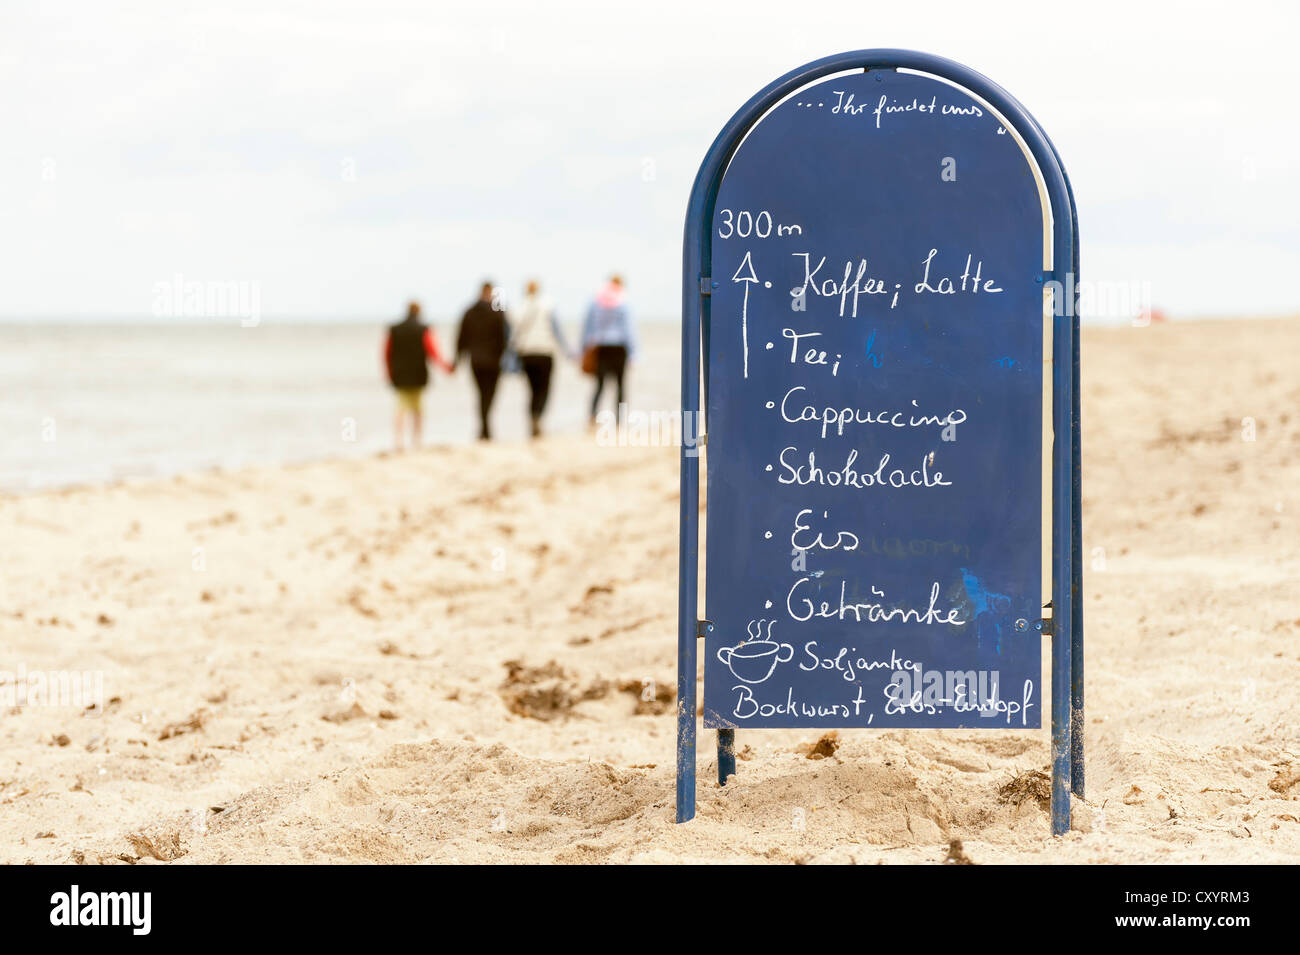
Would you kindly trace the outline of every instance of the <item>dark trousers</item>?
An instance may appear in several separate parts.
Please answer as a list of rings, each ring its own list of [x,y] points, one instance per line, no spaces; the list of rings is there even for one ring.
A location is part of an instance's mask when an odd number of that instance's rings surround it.
[[[490,430],[489,421],[491,408],[500,374],[500,369],[496,366],[472,366],[472,370],[479,396],[480,430],[480,439],[490,439]]]
[[[595,419],[600,399],[604,389],[606,378],[613,377],[616,387],[616,409],[624,400],[624,375],[627,357],[627,349],[621,345],[601,345],[596,347],[596,386],[592,401],[591,418]]]
[[[551,355],[525,354],[521,356],[522,369],[528,380],[530,388],[530,417],[535,422],[539,420],[544,412],[549,398],[550,383],[553,369],[553,359]]]

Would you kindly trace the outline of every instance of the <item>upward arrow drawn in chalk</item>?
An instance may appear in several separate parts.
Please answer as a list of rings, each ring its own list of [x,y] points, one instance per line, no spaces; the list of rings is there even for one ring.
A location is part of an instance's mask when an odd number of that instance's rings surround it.
[[[751,285],[760,281],[755,272],[751,258],[752,252],[746,252],[741,264],[732,278],[732,282],[744,282],[744,295],[742,303],[742,341],[744,378],[748,377],[747,309],[748,296]],[[747,271],[747,275],[741,274]]]

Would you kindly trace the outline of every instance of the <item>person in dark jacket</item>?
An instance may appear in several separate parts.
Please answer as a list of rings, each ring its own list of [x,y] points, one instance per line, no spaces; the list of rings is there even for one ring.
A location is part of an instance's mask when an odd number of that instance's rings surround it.
[[[420,322],[420,305],[413,300],[404,319],[390,327],[385,343],[384,356],[389,380],[397,393],[398,405],[395,417],[395,447],[402,450],[404,419],[409,415],[411,419],[411,446],[419,446],[422,432],[421,396],[429,381],[427,361],[431,360],[447,373],[451,373],[454,368],[443,359],[434,330]]]
[[[468,355],[479,398],[480,424],[480,440],[488,440],[490,436],[490,412],[501,371],[501,364],[508,340],[508,327],[504,313],[495,302],[493,283],[483,282],[479,298],[463,315],[458,333],[456,348],[457,364],[463,355]]]

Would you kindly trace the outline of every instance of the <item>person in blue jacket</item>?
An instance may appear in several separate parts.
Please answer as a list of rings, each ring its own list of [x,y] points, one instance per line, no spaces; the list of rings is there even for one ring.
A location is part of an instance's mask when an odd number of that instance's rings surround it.
[[[594,428],[599,404],[607,379],[613,378],[615,386],[615,414],[625,399],[624,379],[627,366],[635,355],[636,337],[630,314],[625,301],[624,281],[620,275],[613,275],[591,304],[587,312],[582,334],[584,369],[595,376],[596,383],[591,405],[590,419]]]

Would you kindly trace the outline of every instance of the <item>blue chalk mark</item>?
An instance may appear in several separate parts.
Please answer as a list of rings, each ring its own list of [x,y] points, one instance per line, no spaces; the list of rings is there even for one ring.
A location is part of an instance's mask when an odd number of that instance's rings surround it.
[[[973,611],[972,621],[977,641],[977,648],[981,646],[986,635],[993,637],[995,653],[1002,653],[1001,640],[1002,632],[999,620],[999,611],[1005,612],[1010,606],[1010,599],[1005,595],[987,590],[979,579],[966,568],[960,568],[964,586]]]
[[[874,368],[881,368],[881,358],[873,352],[872,349],[876,335],[876,331],[874,328],[869,337],[866,347],[866,356],[871,362]]]

